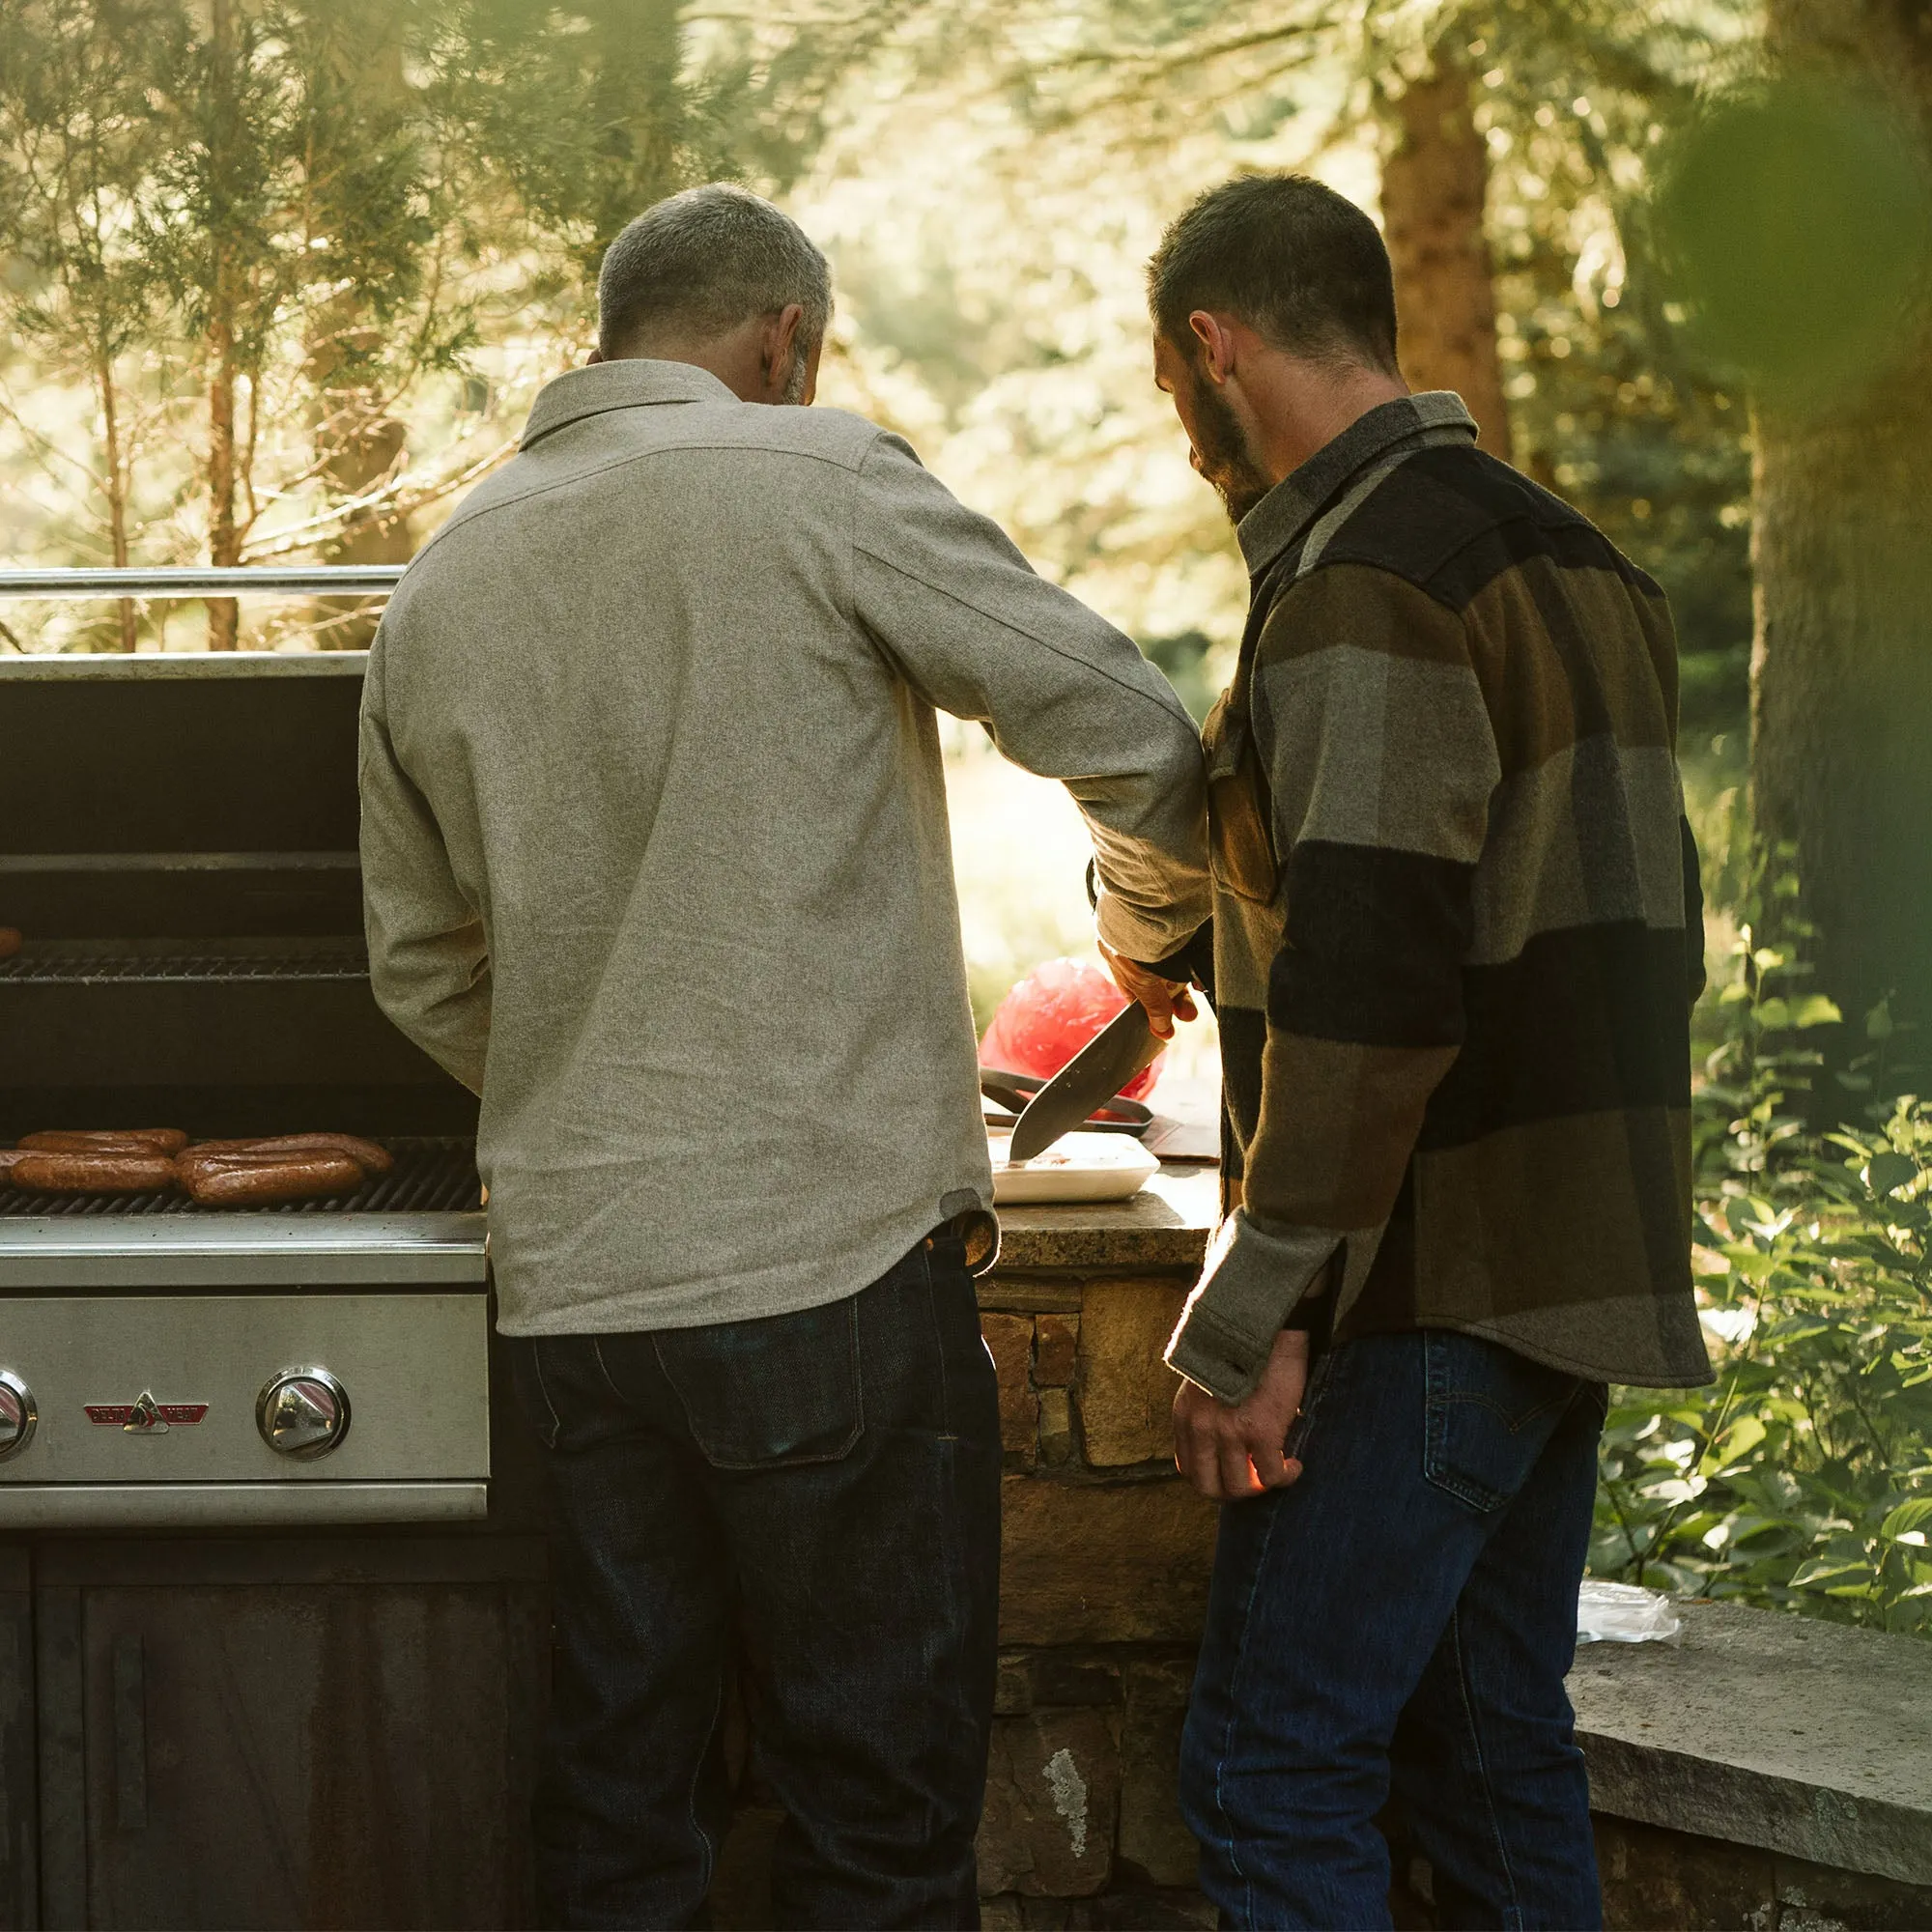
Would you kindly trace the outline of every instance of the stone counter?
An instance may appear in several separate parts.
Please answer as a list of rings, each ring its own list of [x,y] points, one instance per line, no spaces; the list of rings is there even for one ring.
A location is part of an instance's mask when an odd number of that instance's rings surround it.
[[[1000,1684],[980,1871],[988,1925],[1211,1924],[1194,1885],[1195,1847],[1179,1816],[1174,1769],[1211,1560],[1216,1511],[1180,1483],[1173,1468],[1169,1416],[1175,1379],[1159,1358],[1203,1258],[1217,1210],[1217,1179],[1211,1168],[1169,1166],[1128,1203],[1003,1211],[1000,1264],[981,1283],[982,1326],[999,1372],[1006,1462]]]
[[[1214,1918],[1194,1888],[1195,1848],[1179,1817],[1174,1783],[1180,1727],[1205,1605],[1217,1514],[1174,1474],[1168,1420],[1174,1381],[1159,1356],[1202,1259],[1217,1208],[1212,1169],[1170,1166],[1127,1204],[1005,1210],[1000,1263],[980,1283],[982,1329],[999,1371],[1006,1466],[1000,1675],[980,1861],[988,1927],[1207,1927]],[[1609,1923],[1618,1926],[1730,1926],[1761,1932],[1932,1926],[1932,1645],[1725,1607],[1691,1605],[1683,1646],[1587,1646],[1572,1681],[1591,1776]],[[728,1928],[771,1923],[759,1867],[777,1815],[751,1790],[719,1873],[715,1922]],[[1428,1870],[1391,1818],[1398,1924],[1433,1925]]]
[[[1008,1208],[1000,1210],[1002,1240],[998,1264],[983,1284],[982,1302],[997,1307],[1000,1296],[1011,1297],[1018,1284],[1042,1271],[1049,1273],[1125,1270],[1138,1274],[1172,1269],[1191,1277],[1198,1269],[1218,1212],[1218,1173],[1211,1165],[1166,1164],[1138,1194],[1125,1201],[1080,1206]]]

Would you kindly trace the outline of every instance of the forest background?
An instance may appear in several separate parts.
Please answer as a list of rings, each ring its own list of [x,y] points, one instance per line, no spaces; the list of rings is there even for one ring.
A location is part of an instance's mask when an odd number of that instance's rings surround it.
[[[1683,760],[1704,858],[1716,984],[1698,1017],[1699,1250],[1719,1386],[1667,1406],[1634,1391],[1610,1418],[1599,1570],[1920,1631],[1932,1623],[1932,1344],[1925,1240],[1932,1129],[1912,1094],[1916,1014],[1932,1019],[1932,787],[1923,505],[1932,477],[1925,290],[1932,32],[1917,0],[13,0],[0,14],[0,482],[6,564],[387,561],[410,556],[467,488],[508,456],[536,389],[588,352],[596,259],[628,216],[692,180],[736,178],[781,200],[832,256],[838,302],[820,396],[899,430],[962,498],[1003,523],[1037,564],[1135,636],[1199,716],[1230,669],[1246,590],[1233,538],[1151,376],[1142,270],[1162,227],[1199,191],[1241,169],[1305,167],[1377,211],[1392,246],[1409,380],[1463,392],[1489,446],[1582,508],[1670,593],[1683,647]],[[1077,818],[964,728],[949,737],[966,939],[980,1018],[1030,964],[1090,945]],[[373,628],[366,603],[127,602],[0,606],[0,652],[357,647]]]

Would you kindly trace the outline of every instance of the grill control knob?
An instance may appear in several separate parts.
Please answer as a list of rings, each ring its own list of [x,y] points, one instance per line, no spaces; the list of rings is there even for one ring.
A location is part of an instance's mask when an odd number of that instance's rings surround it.
[[[350,1424],[350,1406],[344,1385],[320,1366],[284,1370],[265,1386],[257,1402],[257,1427],[268,1445],[278,1454],[310,1461],[333,1451],[345,1437]]]
[[[35,1400],[26,1383],[12,1372],[0,1369],[0,1460],[11,1458],[24,1449],[34,1434],[38,1419]]]

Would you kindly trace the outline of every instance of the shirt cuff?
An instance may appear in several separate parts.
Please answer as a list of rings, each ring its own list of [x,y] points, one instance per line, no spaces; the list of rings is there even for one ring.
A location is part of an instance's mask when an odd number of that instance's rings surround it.
[[[1239,1207],[1224,1221],[1211,1245],[1200,1279],[1190,1295],[1164,1355],[1171,1367],[1228,1405],[1239,1404],[1258,1386],[1285,1320],[1321,1275],[1347,1237],[1330,1230],[1264,1225]]]
[[[1189,936],[1196,922],[1183,916],[1153,917],[1133,907],[1102,886],[1095,906],[1096,926],[1101,938],[1116,952],[1133,960],[1162,957]]]

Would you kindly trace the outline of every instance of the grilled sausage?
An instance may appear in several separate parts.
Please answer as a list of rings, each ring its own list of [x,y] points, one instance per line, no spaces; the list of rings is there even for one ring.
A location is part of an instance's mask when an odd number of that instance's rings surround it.
[[[361,1184],[364,1178],[362,1167],[347,1154],[324,1151],[262,1161],[230,1155],[194,1166],[184,1178],[191,1199],[203,1206],[261,1206],[349,1193]]]
[[[156,1150],[135,1148],[130,1150],[55,1151],[21,1149],[12,1164],[11,1179],[15,1186],[26,1191],[111,1194],[159,1192],[175,1185],[177,1178],[172,1159]]]
[[[18,953],[23,944],[23,936],[17,928],[0,927],[0,961]]]
[[[121,1152],[149,1150],[172,1156],[187,1146],[187,1135],[178,1128],[154,1129],[90,1130],[44,1130],[21,1137],[20,1148],[45,1151],[75,1152],[108,1151]]]
[[[14,1165],[26,1156],[31,1150],[14,1149],[0,1149],[0,1183],[4,1183],[11,1179],[11,1172]]]
[[[199,1172],[243,1168],[252,1170],[285,1161],[294,1156],[258,1153],[251,1144],[230,1144],[212,1143],[192,1146],[175,1157],[175,1166],[185,1182]]]
[[[340,1151],[331,1149],[287,1150],[252,1141],[216,1141],[192,1144],[175,1157],[177,1167],[184,1170],[201,1166],[228,1167],[274,1165],[303,1158],[307,1153]]]
[[[381,1145],[354,1135],[324,1132],[310,1132],[278,1136],[196,1142],[185,1151],[190,1154],[238,1152],[281,1155],[327,1151],[343,1152],[358,1162],[368,1176],[380,1176],[392,1171],[395,1158]]]
[[[387,1150],[373,1142],[348,1134],[325,1132],[308,1132],[270,1138],[254,1143],[249,1151],[285,1153],[334,1152],[345,1154],[355,1161],[368,1176],[379,1176],[391,1172],[395,1160]]]

